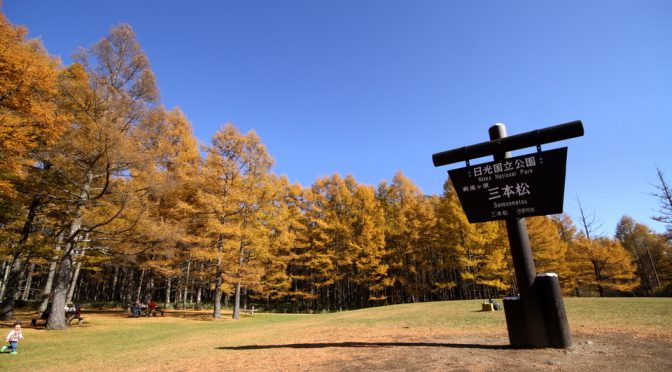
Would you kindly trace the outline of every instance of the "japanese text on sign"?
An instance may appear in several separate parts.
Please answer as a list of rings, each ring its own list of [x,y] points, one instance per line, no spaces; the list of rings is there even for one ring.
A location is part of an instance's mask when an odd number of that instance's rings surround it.
[[[508,172],[521,169],[534,167],[537,165],[536,160],[534,156],[530,156],[523,159],[517,159],[514,161],[505,161],[492,164],[488,164],[481,166],[477,166],[473,167],[473,175],[476,176],[492,175],[504,172]]]
[[[466,214],[471,222],[480,222],[505,218],[560,213],[562,209],[562,196],[564,189],[564,174],[566,158],[566,148],[547,151],[531,154],[449,171],[450,178],[456,190]]]

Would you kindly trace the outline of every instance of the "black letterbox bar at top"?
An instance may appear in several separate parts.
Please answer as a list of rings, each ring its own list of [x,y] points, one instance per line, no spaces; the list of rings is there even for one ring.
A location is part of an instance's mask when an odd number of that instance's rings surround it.
[[[435,167],[496,154],[502,154],[506,152],[539,145],[582,136],[584,135],[583,123],[578,120],[567,123],[553,126],[494,140],[433,154],[432,158]]]

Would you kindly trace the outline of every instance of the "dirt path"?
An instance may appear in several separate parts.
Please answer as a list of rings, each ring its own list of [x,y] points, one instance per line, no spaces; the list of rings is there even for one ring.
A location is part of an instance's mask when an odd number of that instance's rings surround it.
[[[483,332],[455,334],[428,334],[426,330],[377,330],[373,333],[368,329],[338,331],[329,328],[323,337],[292,337],[286,342],[260,345],[237,342],[235,346],[220,346],[206,359],[171,362],[169,368],[179,371],[206,370],[217,370],[224,366],[229,370],[263,371],[420,371],[490,371],[494,370],[515,371],[555,370],[574,371],[672,371],[672,340],[652,334],[615,332],[611,331],[584,330],[574,333],[574,345],[568,350],[547,349],[525,350],[509,348],[507,335],[499,333],[494,335]]]

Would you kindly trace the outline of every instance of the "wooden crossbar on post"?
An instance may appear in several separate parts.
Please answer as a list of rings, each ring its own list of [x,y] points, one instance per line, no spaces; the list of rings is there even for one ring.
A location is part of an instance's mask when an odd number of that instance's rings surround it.
[[[583,123],[578,120],[567,123],[536,130],[508,137],[504,137],[473,145],[458,148],[433,154],[432,157],[434,166],[437,167],[454,163],[507,152],[572,138],[579,137],[584,135]]]

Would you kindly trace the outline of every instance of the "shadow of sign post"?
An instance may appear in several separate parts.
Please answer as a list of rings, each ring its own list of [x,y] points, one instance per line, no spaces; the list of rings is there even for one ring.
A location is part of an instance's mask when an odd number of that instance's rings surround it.
[[[505,220],[518,289],[520,296],[504,298],[504,305],[510,344],[514,347],[540,348],[544,347],[565,348],[571,346],[572,342],[558,278],[555,273],[544,273],[537,276],[524,217],[562,213],[563,205],[567,147],[548,151],[541,151],[541,145],[584,135],[582,121],[575,121],[508,137],[504,124],[496,124],[489,129],[490,141],[433,154],[433,162],[436,167],[463,161],[467,162],[466,167],[450,170],[449,176],[465,213],[470,223]],[[510,151],[536,146],[538,152],[512,158]],[[473,166],[468,161],[490,155],[494,156],[494,161]]]

